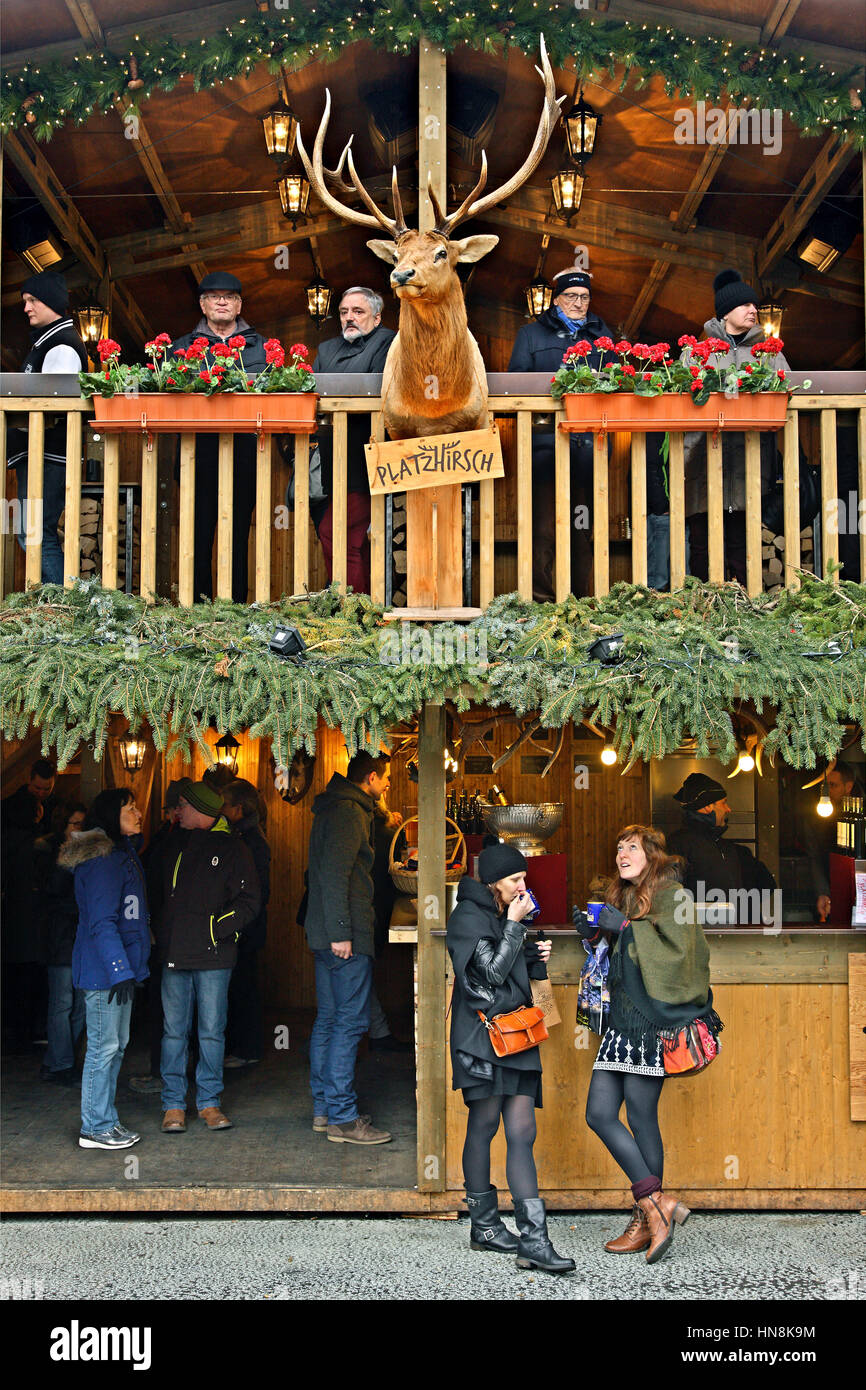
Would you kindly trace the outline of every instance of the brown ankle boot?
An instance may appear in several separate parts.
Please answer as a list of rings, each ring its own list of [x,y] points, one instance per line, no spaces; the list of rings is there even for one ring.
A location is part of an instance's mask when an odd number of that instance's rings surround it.
[[[638,1205],[646,1217],[650,1236],[650,1245],[646,1255],[646,1263],[653,1263],[660,1259],[671,1244],[673,1233],[673,1223],[684,1224],[691,1212],[678,1199],[662,1192],[658,1191],[638,1201]]]
[[[634,1253],[646,1250],[650,1246],[651,1238],[646,1218],[639,1205],[634,1204],[631,1219],[623,1234],[606,1242],[604,1248],[611,1253]]]

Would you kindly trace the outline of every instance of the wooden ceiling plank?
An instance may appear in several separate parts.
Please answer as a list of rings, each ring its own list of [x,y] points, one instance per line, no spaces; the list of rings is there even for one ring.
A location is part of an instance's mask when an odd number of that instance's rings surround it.
[[[105,42],[105,37],[101,26],[95,13],[87,0],[65,0],[66,7],[81,35],[88,43],[103,47]]]
[[[226,0],[222,3],[197,10],[184,10],[151,19],[145,18],[105,29],[101,46],[115,53],[124,52],[139,39],[145,44],[149,38],[167,34],[179,42],[202,38],[225,29],[226,25],[238,18],[238,0]],[[66,59],[81,51],[80,40],[66,40],[31,48],[15,51],[4,55],[4,70],[11,72],[28,65]]]
[[[801,0],[775,0],[770,13],[760,34],[760,41],[764,46],[781,39],[786,33],[801,4]]]
[[[275,228],[264,223],[257,229],[244,235],[222,241],[219,248],[221,260],[281,244],[289,245],[305,241],[311,237],[334,235],[349,230],[342,220],[328,216],[300,226],[294,232],[286,222]],[[154,274],[188,266],[189,260],[188,254],[181,249],[173,255],[137,259],[112,256],[115,277],[123,279],[135,278],[142,275]]]
[[[848,142],[840,142],[834,134],[825,143],[796,190],[758,246],[756,253],[756,268],[758,276],[765,279],[801,233],[826,194],[854,153],[853,146]]]
[[[602,225],[590,226],[585,219],[578,225],[571,225],[536,214],[518,211],[511,208],[498,208],[485,213],[485,222],[511,227],[538,235],[548,232],[554,237],[574,245],[587,244],[619,251],[651,261],[655,258],[703,272],[711,271],[727,253],[689,253],[678,248],[669,250],[657,243],[645,242]]]

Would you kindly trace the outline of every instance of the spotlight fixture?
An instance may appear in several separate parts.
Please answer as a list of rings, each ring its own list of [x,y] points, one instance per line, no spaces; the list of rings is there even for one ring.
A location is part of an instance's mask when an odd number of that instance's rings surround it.
[[[301,174],[285,174],[276,182],[279,194],[283,215],[292,222],[293,231],[297,226],[298,220],[305,220],[310,196],[310,186],[306,178]]]
[[[269,649],[277,656],[282,659],[301,659],[306,649],[306,645],[296,627],[278,626],[269,642]]]
[[[599,127],[603,118],[586,102],[581,94],[579,101],[564,118],[569,156],[574,163],[588,159],[592,156]]]
[[[780,337],[782,324],[783,312],[782,306],[769,300],[758,308],[758,318],[762,331],[769,337]]]
[[[590,647],[588,653],[589,659],[605,665],[615,664],[622,660],[624,655],[624,634],[620,632],[615,634],[597,639]]]
[[[568,222],[579,212],[585,183],[585,175],[581,166],[575,168],[560,169],[550,180],[552,193],[557,215]]]
[[[297,135],[298,121],[290,107],[281,102],[261,118],[268,155],[277,160],[284,160],[290,158],[294,150]]]
[[[615,750],[612,745],[608,742],[603,749],[600,755],[601,762],[607,766],[611,766],[617,763],[617,755]]]
[[[823,818],[828,818],[832,815],[834,807],[827,790],[826,777],[826,772],[821,783],[821,796],[816,807],[817,814]]]
[[[309,314],[319,328],[328,317],[333,290],[318,276],[306,287],[306,291]]]
[[[553,292],[552,287],[542,275],[537,275],[525,289],[525,293],[528,313],[531,318],[537,318],[551,307]]]
[[[241,744],[230,733],[226,733],[215,743],[215,752],[219,766],[229,768],[235,775],[238,771],[237,754]]]
[[[119,748],[122,764],[127,773],[137,773],[143,766],[146,750],[146,745],[143,739],[131,733],[126,733],[119,741]]]

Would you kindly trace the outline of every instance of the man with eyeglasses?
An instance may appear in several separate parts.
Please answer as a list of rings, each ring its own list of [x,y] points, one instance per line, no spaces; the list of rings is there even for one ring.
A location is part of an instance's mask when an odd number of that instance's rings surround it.
[[[215,272],[204,277],[199,286],[199,300],[202,316],[193,331],[172,342],[172,352],[190,347],[196,338],[205,339],[211,347],[237,335],[245,337],[242,360],[248,376],[254,376],[266,367],[263,335],[253,330],[242,316],[241,282],[228,272]],[[198,434],[195,440],[194,598],[212,597],[212,551],[218,511],[218,434]],[[232,599],[245,604],[248,596],[248,536],[255,503],[256,481],[256,436],[238,434],[234,436],[233,479]]]
[[[550,309],[519,330],[508,366],[508,372],[544,372],[552,376],[561,365],[564,352],[581,339],[594,343],[600,336],[614,337],[611,328],[596,314],[590,311],[591,278],[588,272],[570,268],[553,276],[554,298]],[[533,464],[532,528],[533,534],[533,597],[538,601],[553,600],[553,573],[555,560],[554,449],[555,437],[551,417],[536,417],[533,426],[532,460]],[[591,514],[592,496],[593,441],[591,433],[570,435],[572,528],[571,533],[572,592],[582,594],[588,593],[593,559],[589,528],[581,523]],[[593,366],[603,365],[604,353],[595,349],[586,360]]]

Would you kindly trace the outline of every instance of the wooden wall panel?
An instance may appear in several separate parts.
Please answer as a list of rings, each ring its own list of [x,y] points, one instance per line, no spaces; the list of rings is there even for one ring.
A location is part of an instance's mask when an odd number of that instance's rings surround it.
[[[850,954],[848,958],[849,964],[849,1029],[850,1118],[854,1121],[866,1121],[866,955]],[[834,1056],[841,1040],[834,1038]]]

